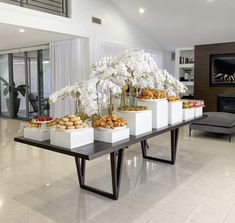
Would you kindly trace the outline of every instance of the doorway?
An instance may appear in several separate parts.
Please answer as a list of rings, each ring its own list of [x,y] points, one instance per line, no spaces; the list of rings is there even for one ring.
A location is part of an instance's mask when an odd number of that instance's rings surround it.
[[[49,101],[50,89],[50,70],[49,49],[34,50],[30,51],[12,53],[5,55],[0,56],[0,106],[1,104],[0,112],[0,116],[13,118],[25,120],[29,120],[37,116],[45,115],[49,115],[50,109]]]

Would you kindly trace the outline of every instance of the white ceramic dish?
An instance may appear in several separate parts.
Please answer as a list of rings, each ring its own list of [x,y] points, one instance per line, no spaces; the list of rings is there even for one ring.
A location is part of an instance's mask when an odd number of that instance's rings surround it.
[[[76,129],[64,129],[56,128],[56,130],[60,131],[69,132],[76,131],[80,131],[88,128],[88,125],[87,127]]]
[[[144,99],[138,98],[138,100],[143,101],[158,101],[167,100],[167,98],[155,99]]]
[[[123,129],[127,128],[127,126],[123,126],[121,127],[117,127],[113,129],[109,128],[99,127],[97,127],[98,130],[105,131],[110,131]]]
[[[118,110],[118,112],[132,113],[136,112],[134,113],[140,113],[145,112],[150,110],[148,109],[149,110],[145,110],[133,111],[128,111]]]

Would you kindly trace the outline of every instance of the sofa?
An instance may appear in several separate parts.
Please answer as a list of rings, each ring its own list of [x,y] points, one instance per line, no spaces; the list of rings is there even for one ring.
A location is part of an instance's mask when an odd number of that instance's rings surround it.
[[[193,122],[189,127],[189,136],[191,136],[192,129],[193,130],[198,130],[207,132],[211,132],[220,134],[224,134],[228,135],[229,141],[230,142],[231,142],[232,136],[235,132],[235,114],[222,112],[207,112],[205,113],[204,113],[207,117],[198,121]]]

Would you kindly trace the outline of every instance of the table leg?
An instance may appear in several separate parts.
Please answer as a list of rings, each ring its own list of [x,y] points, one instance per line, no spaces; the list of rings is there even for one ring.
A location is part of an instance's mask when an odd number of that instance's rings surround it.
[[[179,128],[176,129],[172,130],[171,131],[171,160],[168,160],[151,156],[147,155],[147,140],[145,140],[141,142],[141,146],[143,158],[152,160],[160,162],[174,165],[176,160],[177,147],[178,143],[179,132]]]
[[[79,183],[81,188],[100,195],[107,197],[114,200],[118,200],[120,188],[121,178],[122,168],[123,164],[124,150],[120,149],[116,155],[116,151],[111,153],[110,154],[111,173],[112,181],[112,193],[111,193],[104,191],[98,189],[87,185],[85,185],[85,166],[86,162],[83,158],[75,157],[75,159]]]

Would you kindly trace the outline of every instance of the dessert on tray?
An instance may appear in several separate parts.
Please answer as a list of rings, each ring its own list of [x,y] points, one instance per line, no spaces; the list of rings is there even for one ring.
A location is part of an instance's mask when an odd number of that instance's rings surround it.
[[[121,111],[141,111],[148,110],[150,109],[146,106],[121,106],[123,107],[119,107],[118,110]]]
[[[180,99],[180,97],[178,96],[168,96],[167,98],[169,102],[173,102],[181,100]]]
[[[92,126],[95,128],[100,127],[109,129],[113,129],[121,127],[125,127],[128,124],[126,120],[121,117],[118,116],[114,114],[110,115],[98,116],[94,118],[93,119]]]
[[[167,98],[167,95],[165,91],[157,89],[145,88],[143,89],[142,89],[138,98],[143,99],[160,99]]]
[[[81,120],[81,118],[75,115],[68,115],[66,116],[65,116],[61,118],[55,120],[56,124],[57,124],[57,128],[61,130],[69,130],[80,129],[88,127],[87,123],[85,123],[85,122]]]
[[[34,118],[28,123],[27,123],[26,127],[31,128],[39,128],[43,127],[47,126],[45,127],[50,127],[55,126],[54,119],[53,117],[45,116],[39,116],[35,118]]]
[[[184,109],[188,109],[193,108],[193,103],[189,101],[183,101],[183,107]]]

